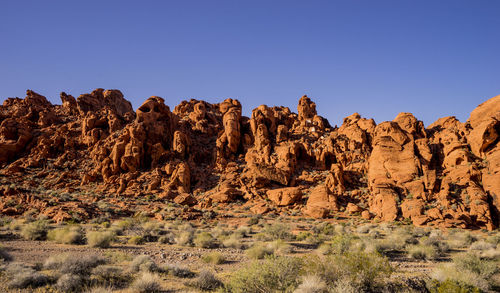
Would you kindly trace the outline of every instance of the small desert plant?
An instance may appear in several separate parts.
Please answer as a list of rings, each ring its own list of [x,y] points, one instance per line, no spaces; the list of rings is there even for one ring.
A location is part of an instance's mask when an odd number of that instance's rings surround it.
[[[299,283],[299,276],[302,264],[302,260],[298,258],[288,257],[283,257],[269,256],[263,261],[254,261],[232,274],[228,283],[227,286],[230,292],[239,293],[264,292],[288,292],[296,288]]]
[[[222,282],[214,276],[214,274],[207,270],[202,270],[199,274],[197,278],[192,281],[188,282],[187,285],[201,290],[208,291],[214,290],[222,286]]]
[[[151,293],[160,292],[162,289],[160,283],[160,279],[158,275],[148,272],[144,272],[136,279],[135,279],[130,288],[132,292],[137,293]]]
[[[167,272],[172,275],[176,277],[183,278],[190,278],[194,276],[194,273],[186,267],[176,264],[164,264],[166,265],[162,265],[162,271]]]
[[[121,287],[128,283],[130,275],[124,274],[122,268],[118,266],[103,265],[99,265],[93,269],[91,274],[93,283],[105,284],[106,285]]]
[[[60,276],[56,284],[56,288],[63,292],[72,292],[79,291],[83,285],[83,280],[79,275],[71,274],[62,274],[64,275]]]
[[[47,235],[48,240],[53,241],[57,243],[68,244],[82,244],[84,241],[84,236],[83,229],[79,226],[73,225],[65,227],[54,229],[49,231]]]
[[[49,269],[55,269],[59,271],[64,274],[71,274],[83,276],[89,275],[93,268],[105,263],[105,259],[97,255],[90,254],[88,255],[64,254],[66,255],[57,255],[47,258],[44,264],[44,268]]]
[[[326,282],[321,279],[320,277],[313,275],[308,275],[302,278],[302,282],[298,287],[293,293],[324,293],[328,292],[327,290],[327,286]]]
[[[484,241],[479,241],[472,243],[468,250],[475,251],[484,251],[497,248],[496,247],[496,245],[492,243]]]
[[[133,236],[128,239],[127,243],[135,245],[141,245],[145,243],[145,239],[141,236],[135,235],[137,236]]]
[[[111,242],[115,239],[115,235],[113,232],[109,231],[89,231],[86,236],[88,245],[92,247],[106,248],[110,247]]]
[[[242,242],[240,238],[236,235],[232,234],[229,238],[225,239],[222,243],[224,247],[229,248],[239,249],[243,249],[245,246]]]
[[[158,271],[158,267],[149,255],[137,255],[130,264],[129,267],[130,271],[135,272],[143,271],[152,272]]]
[[[45,240],[49,227],[47,221],[43,220],[38,220],[27,224],[22,227],[21,234],[25,239],[30,240]]]
[[[464,284],[473,286],[485,291],[490,290],[492,286],[496,285],[493,276],[498,273],[500,269],[496,261],[482,259],[478,256],[474,254],[460,254],[453,257],[453,262],[445,264],[439,266],[433,271],[432,276],[434,279],[440,282],[445,282],[448,280],[454,281],[460,284]]]
[[[10,254],[6,251],[4,247],[0,246],[0,262],[3,261],[8,261],[12,260],[12,258]]]
[[[291,245],[287,244],[287,243],[280,239],[276,240],[267,244],[267,248],[268,247],[270,251],[274,251],[277,254],[282,254],[280,255],[287,254],[288,254],[292,252],[292,248]]]
[[[276,223],[275,221],[275,223],[268,225],[265,226],[263,231],[267,237],[271,240],[275,240],[279,239],[284,240],[289,240],[293,239],[293,234],[292,236],[290,226],[282,223]]]
[[[22,264],[14,263],[10,264],[6,267],[6,273],[8,277],[8,287],[18,289],[30,288],[34,288],[42,286],[46,284],[49,280],[47,276],[38,272],[33,269]]]
[[[340,235],[336,235],[332,238],[331,243],[332,252],[336,254],[342,254],[350,249],[351,246],[353,242],[353,236],[352,236],[348,234],[338,234]]]
[[[211,248],[215,246],[215,240],[211,234],[207,232],[203,232],[195,236],[193,241],[196,247],[205,248]]]
[[[193,237],[193,233],[189,231],[185,231],[178,233],[175,238],[175,243],[182,246],[187,246],[191,244]]]
[[[173,234],[172,233],[168,233],[165,235],[163,235],[158,238],[158,242],[162,244],[174,244],[175,242],[175,238]]]
[[[461,293],[480,293],[481,291],[480,289],[471,285],[461,282],[449,279],[445,280],[447,281],[440,282],[436,280],[432,281],[429,287],[429,291],[432,293],[445,293],[449,292],[452,293],[456,292]]]
[[[217,265],[220,264],[224,263],[226,260],[224,256],[224,255],[219,252],[212,252],[202,256],[202,258],[203,262]]]
[[[254,259],[263,259],[265,256],[274,254],[274,252],[271,247],[269,247],[261,243],[255,243],[253,246],[246,250],[246,253],[249,258]]]
[[[356,230],[357,233],[361,234],[365,234],[369,233],[372,227],[371,225],[361,225],[363,226],[359,226]]]
[[[438,253],[435,247],[430,245],[425,245],[419,244],[417,245],[412,245],[408,247],[408,254],[411,258],[419,260],[430,260],[435,259],[438,255]]]
[[[349,282],[355,287],[368,291],[373,291],[372,289],[382,284],[383,280],[389,277],[392,273],[392,269],[387,259],[376,253],[354,252],[346,252],[342,254],[335,254],[325,257],[317,257],[312,256],[306,259],[306,264],[304,268],[307,274],[317,275],[327,282],[328,286],[334,286],[340,280],[344,279]]]

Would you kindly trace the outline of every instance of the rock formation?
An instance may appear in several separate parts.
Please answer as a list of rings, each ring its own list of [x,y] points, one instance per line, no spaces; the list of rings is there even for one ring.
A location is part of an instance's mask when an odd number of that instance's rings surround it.
[[[183,207],[177,217],[194,218],[216,205],[238,205],[253,213],[279,212],[288,209],[316,218],[336,216],[372,218],[384,221],[410,221],[416,225],[493,229],[499,226],[500,191],[500,95],[478,106],[465,124],[452,117],[441,118],[427,127],[410,113],[401,113],[393,120],[378,124],[355,113],[345,118],[341,127],[332,127],[326,119],[318,115],[315,103],[307,95],[299,99],[296,113],[285,107],[260,106],[252,111],[251,117],[243,117],[240,101],[228,98],[218,105],[196,100],[185,101],[171,110],[160,97],[150,97],[135,111],[120,91],[97,89],[77,98],[61,92],[61,105],[53,105],[44,97],[28,89],[25,99],[7,98],[0,109],[0,211],[5,215],[16,216],[33,210],[57,221],[72,219],[86,220],[104,214],[120,216],[140,208],[142,199],[150,199],[148,214],[163,219],[159,211],[172,203]]]

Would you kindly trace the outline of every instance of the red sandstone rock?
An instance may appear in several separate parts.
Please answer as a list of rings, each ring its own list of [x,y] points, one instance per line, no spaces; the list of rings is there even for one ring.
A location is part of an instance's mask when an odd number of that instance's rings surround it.
[[[93,202],[104,199],[114,202],[126,212],[136,197],[155,196],[160,211],[165,201],[173,201],[182,205],[209,208],[212,203],[226,204],[245,200],[252,212],[261,214],[270,211],[264,199],[269,199],[279,206],[302,205],[302,196],[308,199],[302,212],[310,217],[323,218],[345,208],[348,213],[360,213],[365,220],[374,217],[387,221],[411,219],[416,226],[430,224],[440,227],[468,227],[493,229],[498,226],[500,202],[500,95],[476,107],[465,124],[452,117],[441,118],[427,128],[410,113],[401,113],[394,120],[378,124],[357,114],[346,117],[340,127],[332,128],[327,120],[317,114],[316,104],[306,96],[300,98],[296,113],[285,107],[270,107],[263,105],[253,110],[250,118],[242,116],[242,106],[237,100],[227,99],[217,105],[195,100],[181,102],[172,113],[161,97],[150,97],[134,112],[131,105],[118,90],[95,89],[92,93],[80,95],[77,99],[65,93],[60,94],[62,105],[53,105],[44,97],[29,90],[24,99],[8,98],[0,108],[0,172],[9,183],[26,188],[1,188],[0,209],[4,214],[19,215],[33,207],[56,221],[67,220],[73,209],[84,219],[92,217],[99,209],[76,200],[50,207],[45,198],[36,198],[34,188],[77,191],[84,195],[90,190],[97,195],[87,198]],[[193,218],[201,214],[193,208],[187,208],[179,217]],[[127,204],[119,201],[125,198],[131,199]]]

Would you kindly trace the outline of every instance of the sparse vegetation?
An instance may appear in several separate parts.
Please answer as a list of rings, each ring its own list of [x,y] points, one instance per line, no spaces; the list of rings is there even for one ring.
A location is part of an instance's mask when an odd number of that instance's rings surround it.
[[[72,226],[68,226],[61,228],[57,228],[49,231],[47,235],[48,240],[53,241],[57,243],[68,244],[84,244],[84,233],[83,229],[79,226],[75,225],[70,225]]]
[[[109,231],[91,231],[87,233],[87,242],[90,247],[108,248],[113,240],[115,239],[115,235],[113,232]]]
[[[25,239],[30,240],[45,240],[46,238],[49,227],[47,221],[43,220],[36,220],[38,221],[34,221],[27,224],[22,227],[21,234]]]

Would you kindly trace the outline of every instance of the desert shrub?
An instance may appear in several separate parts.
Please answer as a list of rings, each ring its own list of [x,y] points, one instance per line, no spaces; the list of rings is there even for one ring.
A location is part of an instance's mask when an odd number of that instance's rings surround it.
[[[46,270],[47,269],[57,270],[64,274],[71,274],[78,275],[82,276],[89,275],[93,268],[105,263],[105,259],[97,255],[89,254],[85,255],[67,254],[62,255],[57,255],[47,258],[43,266]]]
[[[137,236],[133,236],[128,239],[127,243],[135,245],[141,245],[145,243],[145,239],[141,236],[135,235]]]
[[[163,235],[158,238],[158,242],[162,244],[174,244],[175,242],[175,238],[173,234],[172,233],[168,233],[165,235]]]
[[[443,264],[437,267],[432,274],[433,279],[442,282],[449,280],[476,287],[484,291],[488,291],[492,287],[497,285],[493,276],[499,272],[500,268],[497,262],[495,261],[483,259],[474,254],[460,254],[453,257],[452,263]]]
[[[63,292],[74,292],[79,291],[82,287],[84,282],[82,278],[78,275],[72,274],[64,274],[58,278],[56,285],[56,288]]]
[[[362,225],[356,228],[356,232],[360,234],[365,234],[369,233],[372,227],[372,226],[368,224],[366,225]]]
[[[127,253],[120,251],[106,251],[104,254],[106,258],[107,259],[108,259],[110,263],[119,263],[131,261],[133,259],[131,255]]]
[[[194,276],[195,274],[190,270],[186,267],[182,266],[178,264],[164,264],[161,268],[162,271],[167,272],[173,276],[181,278],[190,278]]]
[[[442,237],[438,236],[432,236],[432,232],[429,237],[424,237],[420,239],[420,243],[427,246],[432,246],[435,248],[438,255],[442,255],[446,253],[449,249],[449,245],[444,241]]]
[[[246,254],[249,258],[254,259],[263,259],[265,256],[274,254],[274,252],[271,247],[269,247],[261,243],[255,243],[253,246],[246,250]]]
[[[333,249],[330,243],[324,243],[320,245],[319,246],[316,250],[317,253],[321,255],[327,255],[333,253]]]
[[[299,241],[304,241],[309,237],[313,235],[311,232],[302,231],[300,232],[296,235],[296,240]]]
[[[222,242],[223,246],[227,248],[242,249],[245,247],[241,240],[238,236],[233,234],[228,238],[223,241]]]
[[[429,287],[429,291],[432,293],[480,293],[481,291],[480,289],[471,285],[461,282],[448,279],[446,281],[440,282],[436,280],[432,280],[431,284]]]
[[[313,275],[307,275],[309,276],[304,276],[301,283],[298,287],[293,293],[324,293],[328,292],[327,290],[327,286],[326,282],[321,279],[320,277]]]
[[[348,234],[338,234],[340,235],[335,235],[332,239],[330,244],[331,246],[331,252],[337,254],[341,254],[349,250],[353,242],[353,236],[352,236]]]
[[[85,291],[85,293],[111,293],[113,292],[113,288],[112,287],[100,286],[95,286]]]
[[[336,226],[334,226],[330,223],[326,222],[321,222],[320,224],[316,225],[315,224],[312,228],[313,233],[317,235],[334,235],[336,232]],[[345,227],[341,226],[339,226],[343,229]]]
[[[438,255],[438,253],[435,247],[430,245],[425,245],[419,244],[417,245],[412,245],[408,247],[408,254],[411,258],[419,260],[430,260],[435,259]]]
[[[263,217],[259,215],[255,215],[257,216],[253,216],[250,218],[249,219],[247,223],[250,226],[258,224],[260,220]]]
[[[232,234],[236,236],[236,237],[240,237],[240,238],[249,236],[251,233],[251,228],[247,226],[239,226],[237,230]]]
[[[222,282],[214,276],[214,274],[207,270],[204,270],[199,273],[198,277],[191,281],[187,283],[186,284],[186,285],[202,290],[209,291],[214,290],[222,286]]]
[[[213,248],[215,245],[215,240],[211,234],[207,232],[204,232],[197,234],[193,241],[196,247],[205,248]]]
[[[31,222],[23,226],[21,230],[21,234],[25,239],[30,240],[45,240],[47,235],[47,232],[49,228],[47,221],[43,220],[36,220],[38,221]]]
[[[219,252],[212,252],[202,256],[202,258],[203,262],[217,265],[220,264],[224,263],[226,260],[223,254]]]
[[[365,241],[364,243],[365,245],[364,250],[369,253],[376,252],[382,254],[387,254],[393,252],[398,251],[406,244],[400,244],[402,243],[395,242],[390,239],[370,239],[369,241]]]
[[[137,255],[132,261],[129,266],[130,271],[135,272],[143,271],[148,272],[153,272],[158,271],[158,267],[151,257],[147,255]]]
[[[477,237],[468,231],[464,231],[460,230],[461,231],[455,231],[448,236],[449,242],[448,240],[449,245],[453,248],[466,248],[470,246],[470,245],[478,240]]]
[[[470,245],[469,250],[476,251],[484,251],[497,248],[496,247],[496,245],[492,243],[484,241],[476,241]]]
[[[135,279],[130,288],[132,292],[137,293],[150,293],[161,292],[162,288],[161,289],[160,279],[157,275],[149,272],[144,272],[136,279]]]
[[[269,256],[263,261],[254,261],[232,274],[227,284],[227,287],[230,292],[238,293],[271,292],[289,292],[298,286],[299,282],[299,276],[303,261],[298,258],[279,256]]]
[[[115,240],[115,235],[113,232],[109,231],[89,231],[86,236],[88,245],[92,247],[106,248],[110,247],[111,242]]]
[[[72,225],[62,228],[58,228],[51,230],[47,233],[47,239],[54,242],[64,244],[84,244],[84,232],[81,226]]]
[[[271,240],[275,240],[279,239],[284,240],[289,240],[293,239],[293,235],[291,234],[291,230],[289,225],[284,224],[275,222],[275,223],[268,225],[265,226],[263,230],[264,234]]]
[[[279,239],[277,240],[276,240],[267,244],[267,246],[269,249],[269,250],[274,252],[275,253],[283,255],[284,254],[288,254],[292,252],[292,246],[280,239]]]
[[[36,271],[34,269],[18,263],[11,263],[6,268],[6,273],[8,277],[8,287],[18,289],[30,288],[34,288],[42,286],[46,284],[49,280],[47,276]]]
[[[8,261],[12,260],[12,256],[8,253],[4,247],[0,246],[0,262],[3,261]]]
[[[193,236],[193,232],[189,231],[182,231],[177,234],[174,239],[175,239],[175,243],[182,246],[187,246],[191,244],[192,242]]]
[[[343,254],[335,254],[324,257],[316,257],[312,256],[306,259],[305,271],[309,274],[318,276],[327,282],[328,285],[333,287],[338,281],[343,279],[351,283],[355,287],[368,291],[382,284],[383,281],[391,275],[392,269],[387,259],[376,253],[354,252],[347,252]]]
[[[130,277],[128,274],[124,274],[122,267],[117,266],[103,265],[99,265],[92,270],[91,274],[92,278],[92,282],[95,283],[107,285],[112,286],[121,287],[128,283]]]
[[[18,231],[22,229],[23,225],[23,221],[18,219],[14,219],[9,223],[7,228],[10,230],[14,231]]]

